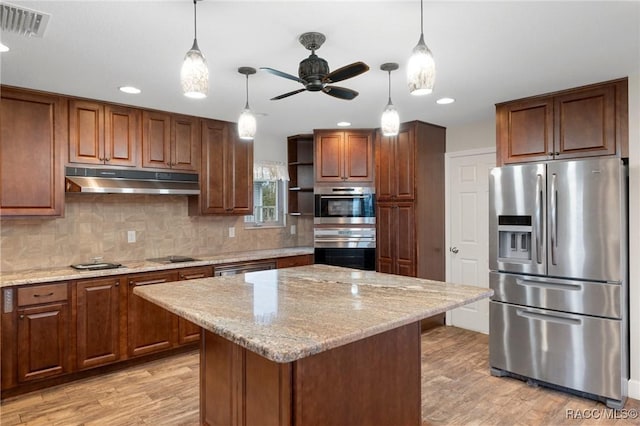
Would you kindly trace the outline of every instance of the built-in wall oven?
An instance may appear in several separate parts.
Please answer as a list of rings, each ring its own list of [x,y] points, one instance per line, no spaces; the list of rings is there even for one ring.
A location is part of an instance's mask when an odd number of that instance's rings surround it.
[[[326,224],[335,225],[364,224],[375,225],[375,191],[373,187],[314,187],[315,201],[315,210],[314,225],[321,225]]]
[[[375,191],[373,187],[314,187],[315,197],[314,239],[315,263],[319,263],[365,270],[375,270],[376,249],[375,210]]]

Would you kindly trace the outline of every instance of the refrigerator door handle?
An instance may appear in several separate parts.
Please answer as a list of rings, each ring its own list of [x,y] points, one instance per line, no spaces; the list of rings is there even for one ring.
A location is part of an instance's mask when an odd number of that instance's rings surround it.
[[[555,282],[551,281],[539,281],[531,279],[524,279],[516,278],[516,284],[523,286],[527,286],[543,288],[550,289],[562,290],[577,291],[582,291],[583,289],[582,285],[579,284]]]
[[[582,320],[578,318],[565,317],[560,314],[554,314],[540,313],[528,311],[521,309],[517,309],[517,315],[526,318],[543,321],[553,322],[561,324],[570,325],[582,325]]]
[[[557,243],[557,218],[558,220],[557,211],[557,175],[553,172],[551,179],[550,214],[550,224],[551,234],[550,238],[551,258],[552,265],[557,265],[556,253]]]
[[[543,239],[542,228],[543,202],[544,195],[542,187],[542,178],[543,178],[541,174],[537,174],[536,185],[536,191],[537,195],[536,204],[536,214],[535,218],[536,234],[536,260],[538,264],[542,264],[542,257],[541,255]]]

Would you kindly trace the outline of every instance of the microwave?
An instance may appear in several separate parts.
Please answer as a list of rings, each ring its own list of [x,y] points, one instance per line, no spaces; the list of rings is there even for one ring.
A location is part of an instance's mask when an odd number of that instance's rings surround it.
[[[314,224],[368,224],[375,225],[375,191],[373,187],[321,187],[314,190],[315,195],[314,210]]]

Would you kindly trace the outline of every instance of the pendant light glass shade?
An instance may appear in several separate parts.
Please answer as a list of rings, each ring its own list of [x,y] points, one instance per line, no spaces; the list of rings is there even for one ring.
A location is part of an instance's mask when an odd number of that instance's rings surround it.
[[[380,69],[388,72],[388,102],[381,116],[381,129],[383,136],[395,136],[398,134],[400,125],[400,120],[398,112],[393,104],[391,100],[391,82],[390,77],[391,71],[398,69],[398,63],[385,63],[380,66]]]
[[[238,119],[238,135],[241,140],[253,140],[256,133],[257,127],[256,118],[250,109],[248,100],[249,96],[248,85],[248,81],[249,75],[254,74],[256,70],[250,67],[239,67],[238,72],[246,76],[246,102],[245,107]]]
[[[407,78],[409,90],[412,95],[426,95],[432,93],[435,81],[436,70],[435,69],[435,62],[431,51],[426,44],[424,40],[423,27],[423,5],[421,0],[421,33],[418,44],[414,47],[412,55],[408,61],[407,70]]]
[[[394,105],[389,101],[382,114],[381,119],[381,130],[384,136],[395,136],[399,133],[400,120],[399,115]]]
[[[186,53],[181,70],[180,76],[182,89],[185,96],[198,99],[204,98],[208,95],[209,83],[209,73],[205,57],[200,50],[197,43],[197,29],[196,0],[194,0],[194,40],[191,49]]]
[[[238,120],[238,134],[240,139],[245,140],[253,140],[257,129],[257,125],[255,117],[249,108],[245,108],[242,112]]]

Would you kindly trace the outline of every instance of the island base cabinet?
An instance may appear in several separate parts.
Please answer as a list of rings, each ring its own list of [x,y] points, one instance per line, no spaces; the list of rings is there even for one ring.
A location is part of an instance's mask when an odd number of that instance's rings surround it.
[[[204,331],[201,352],[201,390],[200,403],[201,425],[302,425],[311,424],[334,425],[367,425],[374,424],[419,425],[421,421],[420,323],[417,322],[289,363],[276,363],[208,331]]]

